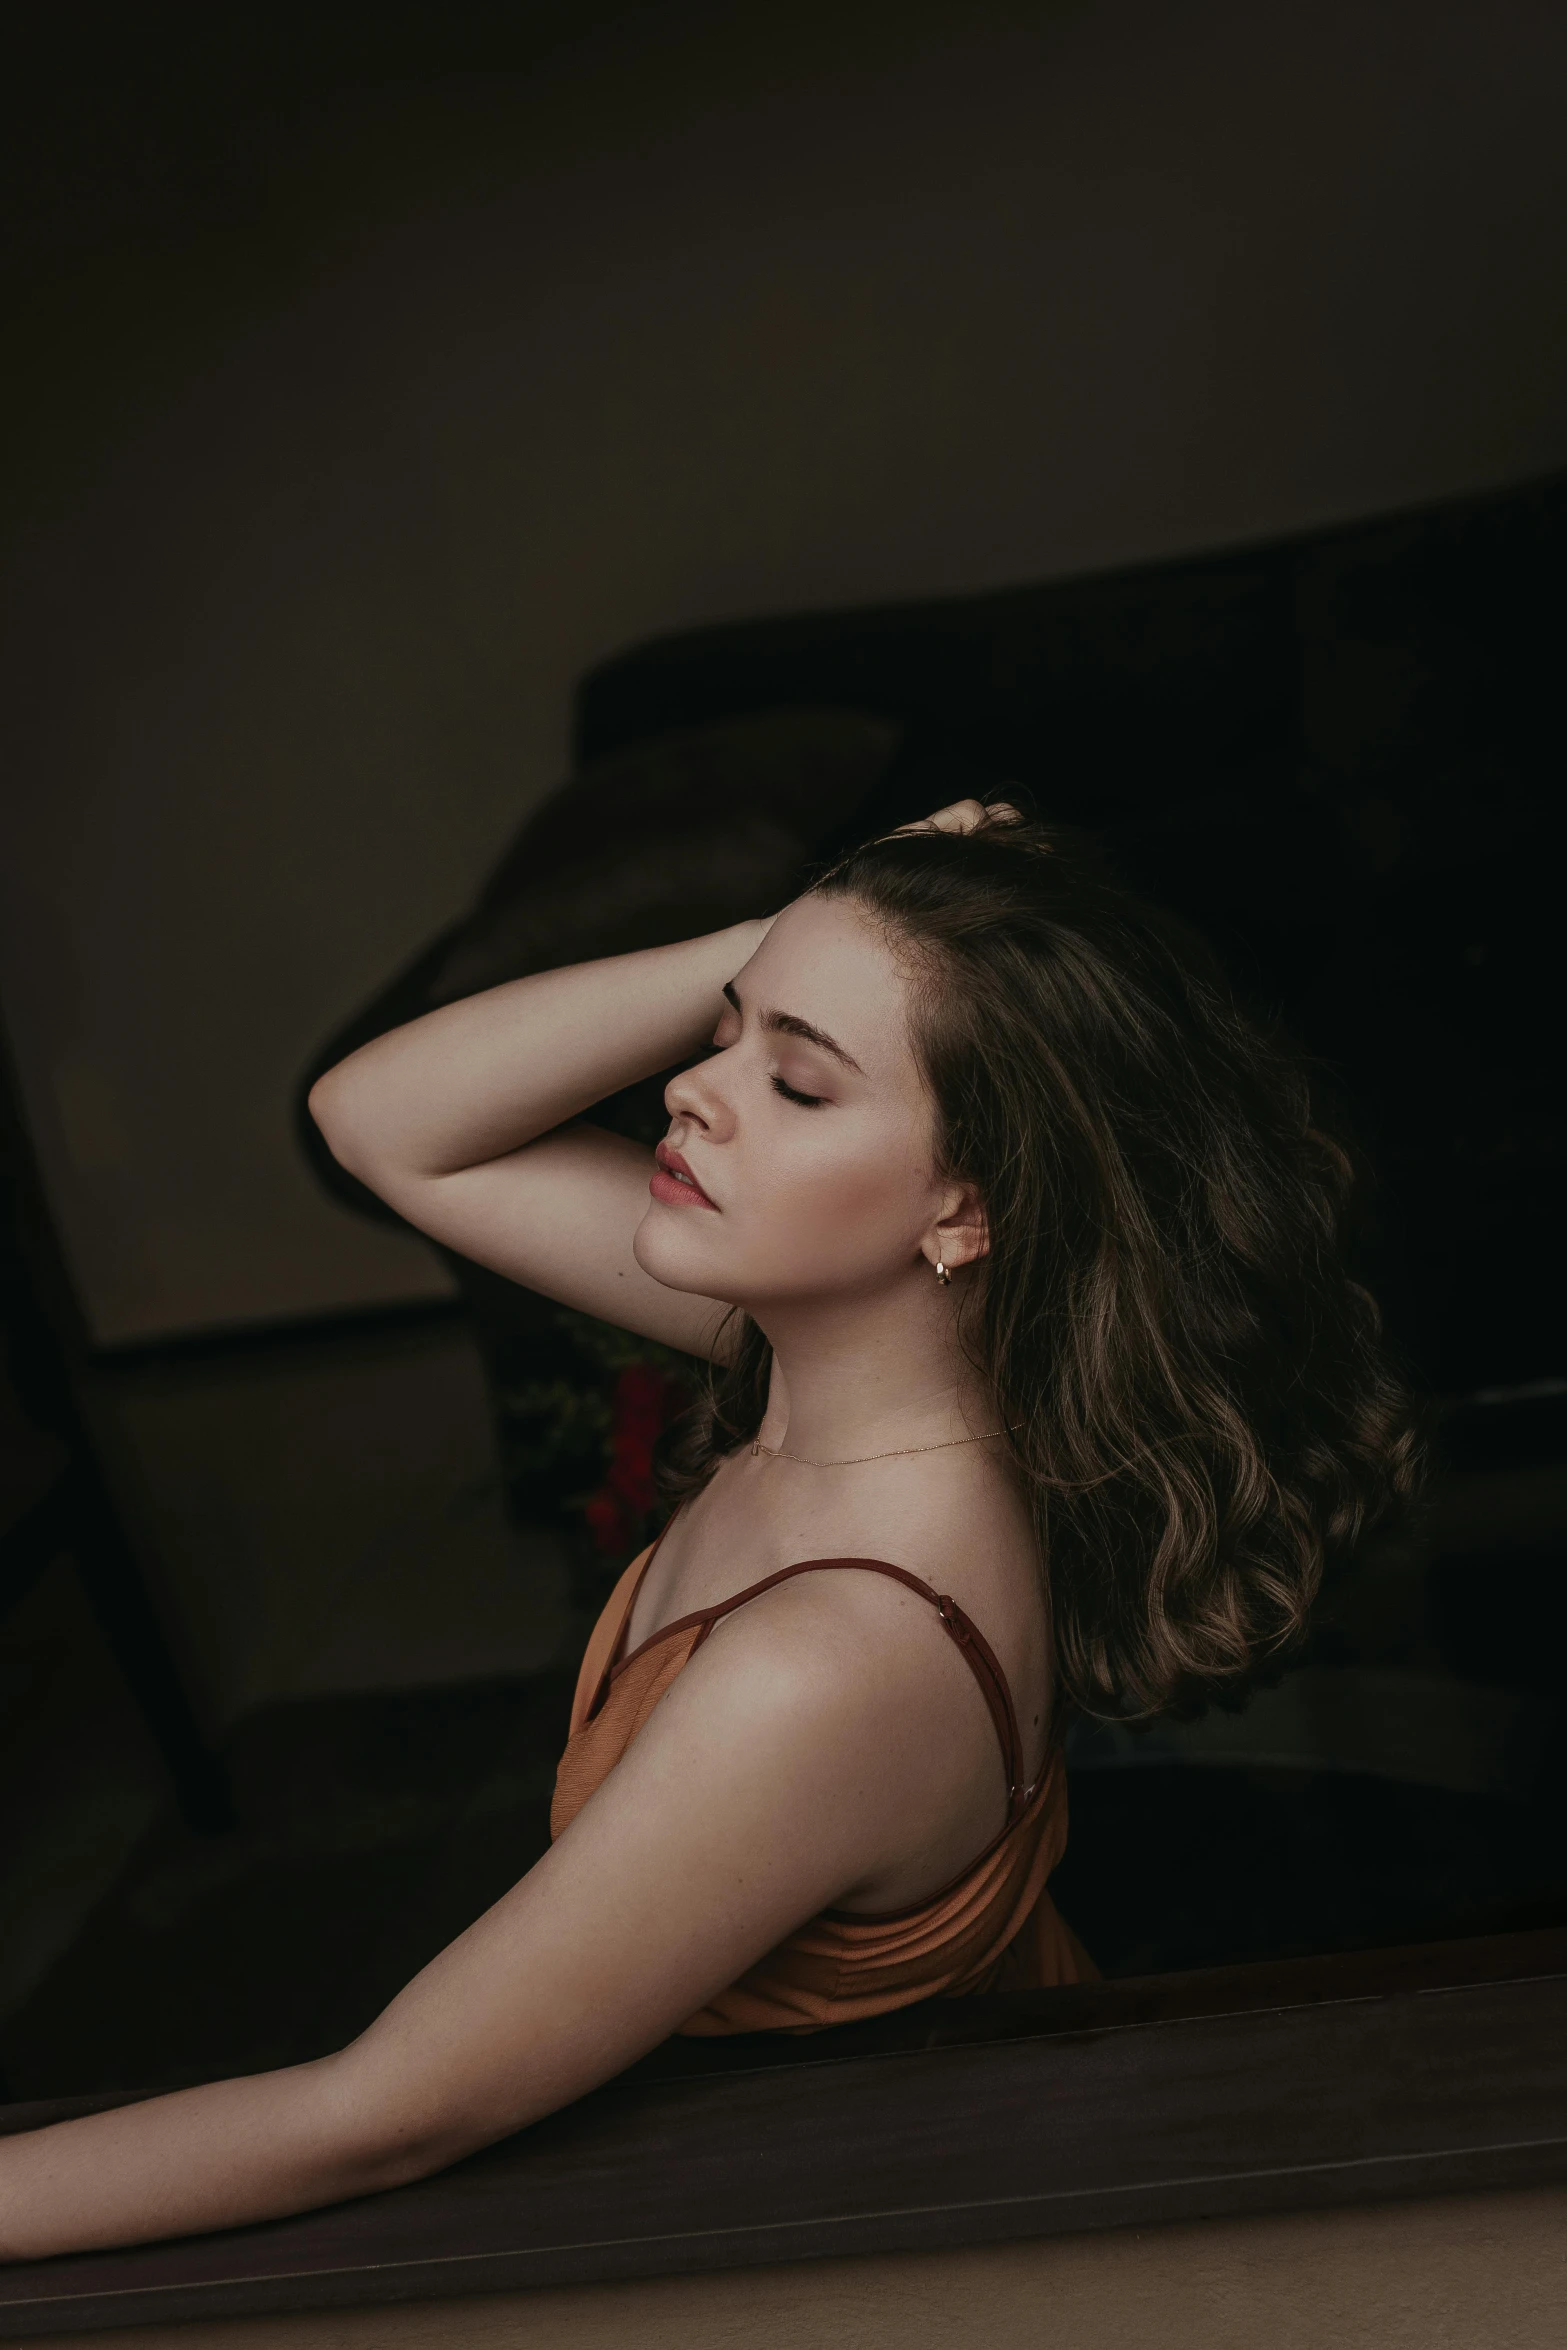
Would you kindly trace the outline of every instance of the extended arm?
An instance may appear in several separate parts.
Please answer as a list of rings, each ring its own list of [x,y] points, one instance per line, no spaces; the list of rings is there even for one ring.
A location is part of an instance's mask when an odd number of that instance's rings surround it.
[[[952,1801],[945,1691],[956,1734],[990,1735],[966,1676],[922,1607],[904,1610],[898,1636],[888,1636],[901,1593],[806,1592],[796,1583],[741,1612],[686,1668],[618,1766],[532,1872],[421,1973],[351,2047],[312,2064],[189,2090],[0,2141],[0,2258],[33,2258],[257,2221],[390,2186],[427,2174],[581,2095],[643,2054],[804,1920],[848,1892]]]
[[[630,1241],[647,1206],[648,1152],[602,1129],[566,1124],[609,1093],[700,1052],[722,1011],[721,993],[770,927],[764,919],[686,942],[523,978],[435,1011],[363,1047],[316,1082],[309,1106],[336,1158],[414,1225],[459,1252],[549,1296],[694,1353],[707,1354],[724,1310],[712,1301],[665,1290],[634,1263]]]

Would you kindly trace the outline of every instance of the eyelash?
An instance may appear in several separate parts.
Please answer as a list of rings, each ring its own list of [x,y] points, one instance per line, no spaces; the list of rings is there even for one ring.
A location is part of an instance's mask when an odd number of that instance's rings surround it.
[[[821,1106],[826,1097],[810,1095],[791,1086],[779,1075],[775,1073],[771,1079],[775,1091],[784,1098],[800,1106],[812,1107]]]

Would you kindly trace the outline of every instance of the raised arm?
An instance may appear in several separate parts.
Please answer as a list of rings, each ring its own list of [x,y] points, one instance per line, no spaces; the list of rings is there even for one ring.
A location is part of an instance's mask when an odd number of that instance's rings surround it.
[[[364,1046],[317,1081],[310,1109],[336,1159],[418,1228],[460,1253],[541,1293],[694,1354],[708,1354],[725,1309],[716,1302],[665,1289],[635,1264],[630,1243],[648,1203],[649,1152],[600,1128],[567,1122],[618,1089],[700,1052],[723,1010],[722,990],[755,951],[770,924],[761,919],[679,944],[530,976],[439,1009]]]

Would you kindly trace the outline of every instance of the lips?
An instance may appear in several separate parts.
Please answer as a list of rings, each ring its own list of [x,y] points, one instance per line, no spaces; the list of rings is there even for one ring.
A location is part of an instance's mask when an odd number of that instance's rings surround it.
[[[717,1211],[716,1204],[702,1190],[683,1155],[662,1140],[655,1150],[656,1168],[649,1185],[652,1196],[664,1204],[701,1207]]]

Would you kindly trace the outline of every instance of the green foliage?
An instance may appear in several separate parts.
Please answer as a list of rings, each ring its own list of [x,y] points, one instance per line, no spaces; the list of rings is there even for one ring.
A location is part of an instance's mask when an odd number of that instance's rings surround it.
[[[607,1382],[585,1387],[561,1378],[502,1392],[497,1399],[503,1472],[508,1480],[539,1482],[553,1490],[567,1471],[587,1484],[599,1483],[608,1466],[612,1429],[612,1415]]]

